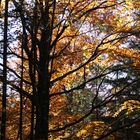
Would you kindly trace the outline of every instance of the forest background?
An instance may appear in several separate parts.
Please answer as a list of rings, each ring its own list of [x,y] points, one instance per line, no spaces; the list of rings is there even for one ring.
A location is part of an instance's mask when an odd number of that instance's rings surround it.
[[[1,140],[28,140],[62,140],[60,139],[76,140],[80,139],[87,140],[102,140],[113,140],[117,139],[132,140],[140,139],[140,83],[140,48],[140,0],[0,0],[0,86],[2,87],[0,91],[0,121],[1,125],[0,134]]]

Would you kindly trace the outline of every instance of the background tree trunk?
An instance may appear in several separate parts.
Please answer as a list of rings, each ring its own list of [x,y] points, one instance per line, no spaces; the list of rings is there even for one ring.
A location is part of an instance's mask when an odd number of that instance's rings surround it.
[[[7,40],[8,32],[7,34],[8,28],[8,0],[5,0],[5,8],[4,23],[4,42],[3,57],[3,88],[2,103],[2,114],[1,129],[1,140],[5,140],[6,138],[6,104],[7,88],[7,82],[6,84],[7,80],[7,53],[8,39]]]

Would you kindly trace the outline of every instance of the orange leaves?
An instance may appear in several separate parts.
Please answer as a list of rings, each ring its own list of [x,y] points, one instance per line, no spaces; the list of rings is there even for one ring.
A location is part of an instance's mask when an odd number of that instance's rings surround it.
[[[111,48],[108,50],[109,52],[108,62],[111,61],[109,62],[113,61],[117,61],[115,60],[120,61],[124,59],[124,61],[126,57],[127,58],[131,59],[132,63],[129,65],[136,67],[138,67],[140,64],[140,59],[138,51],[132,50],[133,49],[121,48]]]

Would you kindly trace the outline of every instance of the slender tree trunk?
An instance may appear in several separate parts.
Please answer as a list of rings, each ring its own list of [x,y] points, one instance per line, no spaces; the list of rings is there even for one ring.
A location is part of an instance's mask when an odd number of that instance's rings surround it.
[[[21,93],[20,96],[20,113],[19,128],[19,136],[20,140],[24,139],[23,138],[23,98]],[[23,71],[24,59],[23,61],[24,54],[23,49],[24,51],[23,47],[25,44],[25,38],[23,34],[22,43],[22,44],[21,48],[22,46],[21,51],[21,57],[22,55],[21,64],[21,76],[20,87],[22,90],[23,86]],[[21,6],[23,4],[23,0],[21,0]]]
[[[36,44],[37,28],[37,20],[36,22],[37,18],[37,1],[35,0],[34,15],[34,19],[32,27],[32,46],[33,50],[32,55],[32,60],[34,61],[33,64],[33,75],[34,79],[33,77],[32,82],[33,94],[31,95],[35,96],[36,92],[36,73],[37,75],[36,71],[36,67],[37,55]],[[31,125],[30,136],[30,140],[34,140],[34,122],[35,110],[35,106],[34,102],[32,102],[31,117]]]
[[[22,140],[23,130],[22,126],[23,128],[23,98],[21,93],[20,95],[20,115],[19,128],[19,134],[20,140]],[[21,61],[21,76],[20,87],[22,90],[23,86],[23,66],[24,62],[23,64],[23,59],[22,57]],[[23,52],[23,45],[25,44],[24,37],[22,41],[21,55],[21,56],[24,57]]]
[[[7,86],[7,82],[6,84],[7,78],[7,70],[6,65],[7,67],[7,49],[8,41],[7,37],[8,23],[8,0],[5,0],[5,8],[4,23],[4,44],[3,59],[3,89],[2,104],[2,114],[1,129],[1,140],[5,140],[6,138],[6,102]]]

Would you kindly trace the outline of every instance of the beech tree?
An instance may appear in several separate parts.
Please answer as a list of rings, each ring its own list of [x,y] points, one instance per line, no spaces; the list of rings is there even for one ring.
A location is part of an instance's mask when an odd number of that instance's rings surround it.
[[[127,69],[127,67],[135,66],[138,62],[136,58],[133,58],[133,65],[128,65],[120,64],[119,67],[114,67],[121,62],[121,60],[134,55],[138,57],[134,50],[126,49],[127,43],[130,38],[137,34],[138,26],[134,24],[134,20],[129,21],[123,17],[127,16],[126,9],[128,9],[129,19],[133,18],[131,9],[129,9],[132,5],[129,1],[103,0],[98,1],[90,0],[65,0],[61,1],[57,0],[35,0],[31,1],[21,0],[10,0],[8,9],[8,1],[5,1],[5,8],[1,9],[1,13],[5,12],[4,35],[4,46],[3,61],[0,65],[3,69],[3,74],[0,79],[4,85],[8,85],[7,91],[11,92],[6,94],[6,86],[3,92],[3,113],[6,112],[6,95],[10,97],[7,100],[8,107],[7,112],[9,115],[13,116],[14,120],[7,122],[12,126],[6,129],[8,130],[15,129],[16,133],[12,138],[44,140],[57,138],[52,134],[55,133],[58,138],[62,138],[64,132],[66,136],[65,130],[79,124],[83,124],[83,129],[75,130],[75,135],[69,134],[65,138],[85,138],[83,130],[88,129],[90,130],[90,134],[89,138],[102,139],[106,137],[113,138],[113,134],[122,128],[131,126],[134,123],[138,121],[139,117],[128,124],[123,124],[118,118],[121,116],[110,118],[111,122],[103,121],[108,118],[104,115],[113,115],[109,112],[110,107],[108,104],[112,103],[115,99],[121,97],[122,92],[130,90],[130,86],[139,80],[133,80],[125,84],[120,84],[117,88],[112,86],[108,88],[105,79],[109,78],[117,71]],[[80,98],[81,104],[87,105],[82,102],[85,98],[90,102],[89,107],[81,108],[86,110],[77,114],[77,107]],[[2,119],[1,126],[1,131],[2,139],[6,139],[5,132],[5,120]],[[100,130],[99,134],[95,131],[97,135],[92,135],[92,130],[94,125]],[[95,119],[87,124],[83,123],[90,115]],[[121,125],[119,127],[115,127],[116,123]],[[97,127],[103,125],[105,129]],[[11,134],[6,134],[9,139]],[[9,24],[7,23],[7,19],[9,19]],[[79,129],[78,125],[75,129]],[[56,132],[60,132],[61,136],[60,135]],[[16,128],[18,125],[18,131]],[[7,55],[9,56],[7,60]],[[2,118],[7,118],[2,116]]]

